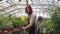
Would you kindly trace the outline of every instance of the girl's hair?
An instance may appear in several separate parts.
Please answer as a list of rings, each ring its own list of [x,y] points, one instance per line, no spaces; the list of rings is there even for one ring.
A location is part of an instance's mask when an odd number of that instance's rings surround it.
[[[28,7],[30,11],[29,12],[31,15],[32,13],[32,9],[30,5],[28,4],[25,9],[25,12],[28,13],[27,9]]]
[[[43,19],[40,15],[38,18],[38,21],[42,21]]]

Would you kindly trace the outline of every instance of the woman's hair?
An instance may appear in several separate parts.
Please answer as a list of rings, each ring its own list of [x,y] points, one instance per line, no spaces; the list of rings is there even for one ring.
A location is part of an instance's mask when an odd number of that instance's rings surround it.
[[[43,19],[40,15],[38,18],[38,21],[42,21]]]
[[[32,14],[32,9],[30,5],[28,3],[25,9],[25,12],[28,13],[27,8],[29,8],[29,14]]]

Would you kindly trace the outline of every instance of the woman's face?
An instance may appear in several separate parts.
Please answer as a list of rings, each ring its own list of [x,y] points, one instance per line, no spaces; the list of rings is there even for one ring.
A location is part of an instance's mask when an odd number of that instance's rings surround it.
[[[31,15],[30,9],[31,8],[27,7],[27,14],[30,15]]]
[[[30,10],[29,7],[27,7],[27,11],[29,14]]]
[[[30,5],[27,5],[26,9],[26,13],[29,15],[33,14],[32,13],[32,9]]]

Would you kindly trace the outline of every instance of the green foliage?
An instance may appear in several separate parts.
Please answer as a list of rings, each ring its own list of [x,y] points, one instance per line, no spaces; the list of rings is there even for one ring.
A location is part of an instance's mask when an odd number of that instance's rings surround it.
[[[45,29],[46,27],[46,33],[48,33],[52,31],[53,28],[54,30],[54,24],[55,23],[51,22],[51,19],[45,18],[44,18],[42,26],[43,25]]]
[[[55,9],[54,7],[53,13],[49,13],[52,15],[50,17],[52,18],[44,18],[43,21],[43,25],[46,29],[46,33],[52,34],[51,33],[52,31],[51,30],[53,29],[53,34],[59,34],[60,32],[60,7],[56,7]]]
[[[18,27],[26,23],[26,21],[27,21],[25,16],[22,16],[25,18],[19,17],[18,17],[10,15],[5,15],[1,14],[0,17],[1,15],[0,20],[0,28],[7,28],[15,26]]]
[[[0,29],[4,28],[8,28],[12,27],[17,28],[25,24],[26,24],[27,20],[26,18],[28,18],[26,16],[22,16],[18,17],[10,15],[11,14],[7,15],[0,14]],[[26,30],[24,29],[21,34],[27,34]]]
[[[59,16],[60,12],[60,7],[56,7],[56,10],[55,8],[54,12],[52,16],[51,15],[52,21],[55,25],[53,26],[55,26],[55,30],[57,34],[59,34],[60,30],[60,14]]]

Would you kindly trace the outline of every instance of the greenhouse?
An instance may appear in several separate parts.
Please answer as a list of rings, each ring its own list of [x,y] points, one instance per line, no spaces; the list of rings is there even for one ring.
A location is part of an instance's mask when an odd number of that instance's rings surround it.
[[[0,34],[60,34],[60,0],[0,0]]]

